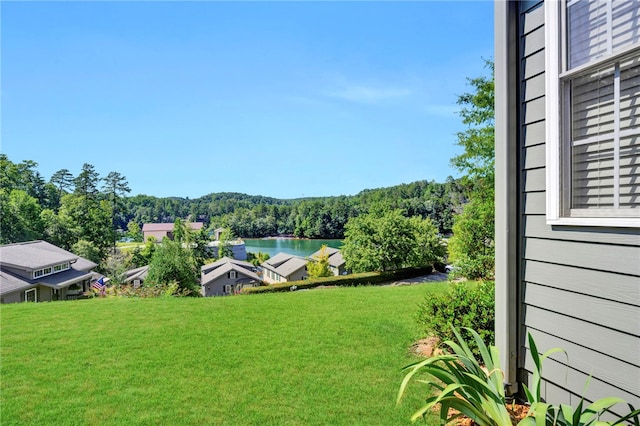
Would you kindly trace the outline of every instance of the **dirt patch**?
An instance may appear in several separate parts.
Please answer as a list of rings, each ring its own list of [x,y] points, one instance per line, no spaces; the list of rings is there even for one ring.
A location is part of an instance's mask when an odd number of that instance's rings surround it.
[[[437,355],[442,352],[438,349],[438,345],[440,341],[437,337],[433,336],[418,340],[411,347],[411,351],[415,354],[427,358],[432,356]]]
[[[515,426],[524,418],[528,415],[529,410],[530,406],[526,405],[514,403],[507,403],[506,407],[511,419],[511,424]],[[478,424],[469,418],[465,417],[462,417],[451,423],[452,425],[459,426],[477,426]],[[458,412],[450,408],[449,415],[454,415]]]

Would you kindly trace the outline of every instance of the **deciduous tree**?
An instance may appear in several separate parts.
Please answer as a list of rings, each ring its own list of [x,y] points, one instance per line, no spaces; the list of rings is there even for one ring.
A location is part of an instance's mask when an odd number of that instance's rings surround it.
[[[179,241],[172,241],[165,237],[154,253],[150,265],[145,285],[162,285],[176,283],[182,289],[191,291],[193,295],[198,295],[198,282],[199,276],[190,248],[184,247]]]
[[[41,237],[43,230],[42,222],[40,218],[41,208],[36,199],[22,190],[14,189],[10,191],[0,187],[0,242],[5,243],[22,242],[37,239]]]
[[[312,257],[311,261],[307,263],[307,272],[309,277],[312,278],[329,277],[334,275],[330,268],[329,261],[329,253],[327,249],[327,245],[322,245],[318,255],[313,257]]]
[[[443,251],[437,229],[429,219],[413,218],[408,218],[403,215],[402,211],[397,209],[384,212],[366,214],[351,219],[346,223],[345,239],[341,250],[346,262],[346,267],[354,272],[384,271],[413,266],[423,266],[440,260]]]
[[[464,208],[463,213],[457,216],[453,228],[453,236],[449,241],[449,250],[450,260],[456,264],[458,274],[471,278],[490,278],[494,275],[495,263],[494,241],[495,237],[494,168],[495,158],[494,143],[494,69],[492,62],[485,62],[492,74],[488,77],[484,76],[468,80],[474,91],[459,96],[458,103],[462,108],[460,114],[468,129],[458,134],[458,143],[465,151],[451,160],[452,165],[466,174],[463,180],[467,189],[467,196],[470,201]]]

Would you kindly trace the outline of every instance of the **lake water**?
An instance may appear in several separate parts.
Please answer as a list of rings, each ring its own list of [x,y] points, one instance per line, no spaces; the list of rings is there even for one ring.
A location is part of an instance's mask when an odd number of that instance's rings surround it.
[[[318,250],[325,244],[330,247],[339,248],[342,244],[342,240],[336,239],[328,239],[324,240],[318,239],[309,240],[303,239],[296,239],[275,238],[271,239],[243,239],[245,243],[247,252],[263,252],[268,254],[272,257],[278,253],[282,252],[303,257],[307,257]]]

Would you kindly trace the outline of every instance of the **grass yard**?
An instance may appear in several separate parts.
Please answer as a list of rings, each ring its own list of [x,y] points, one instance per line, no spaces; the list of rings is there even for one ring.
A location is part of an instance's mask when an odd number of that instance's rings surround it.
[[[418,336],[415,319],[417,306],[427,293],[445,291],[447,282],[408,286],[343,288],[235,297],[196,299],[105,299],[1,306],[1,397],[1,424],[88,424],[345,425],[403,425],[423,402],[424,392],[411,392],[399,407],[394,406],[396,394],[403,376],[401,368],[414,360],[407,349]]]

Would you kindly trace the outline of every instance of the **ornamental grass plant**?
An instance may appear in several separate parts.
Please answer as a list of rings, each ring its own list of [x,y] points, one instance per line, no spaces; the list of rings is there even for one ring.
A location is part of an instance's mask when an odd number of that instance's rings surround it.
[[[405,367],[406,374],[398,392],[397,403],[401,400],[409,383],[415,378],[418,382],[427,384],[434,392],[427,397],[424,405],[412,415],[411,420],[426,419],[431,410],[437,407],[441,424],[447,424],[464,416],[470,418],[476,424],[482,426],[508,426],[516,423],[508,412],[504,389],[504,375],[499,367],[500,363],[498,349],[492,346],[487,347],[478,333],[471,329],[467,329],[481,354],[482,365],[478,361],[457,328],[451,327],[456,340],[443,342],[452,352],[429,358]],[[517,422],[518,426],[612,426],[623,424],[640,425],[640,410],[636,409],[621,398],[615,397],[605,397],[587,405],[583,397],[575,408],[565,404],[556,405],[543,400],[541,394],[543,361],[552,354],[565,351],[560,348],[553,348],[540,355],[532,335],[528,334],[530,353],[534,362],[534,369],[530,388],[525,385],[524,389],[530,408],[527,416]],[[613,420],[602,420],[604,414],[612,415],[610,410],[618,404],[627,405],[629,412]]]

